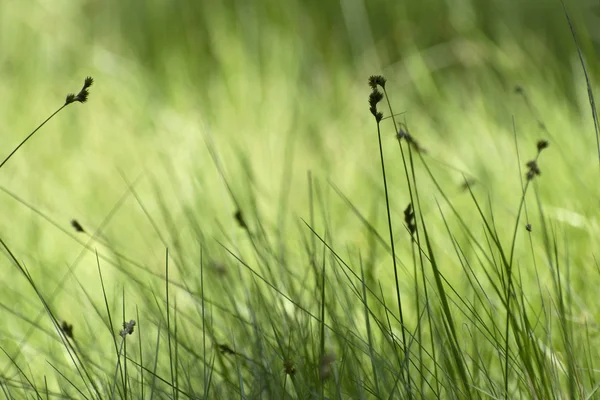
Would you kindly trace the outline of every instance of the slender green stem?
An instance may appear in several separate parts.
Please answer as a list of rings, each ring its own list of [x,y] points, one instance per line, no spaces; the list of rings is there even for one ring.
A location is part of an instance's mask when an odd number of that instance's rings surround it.
[[[36,128],[24,139],[20,143],[20,144],[16,146],[13,150],[0,164],[1,169],[8,161],[26,142],[40,129],[51,119],[63,109],[70,103],[66,103],[63,105],[53,113]]]

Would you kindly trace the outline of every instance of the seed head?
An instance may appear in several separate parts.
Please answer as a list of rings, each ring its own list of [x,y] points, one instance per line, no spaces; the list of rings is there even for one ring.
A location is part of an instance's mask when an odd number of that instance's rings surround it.
[[[246,223],[243,215],[241,210],[237,210],[234,216],[239,226],[244,229],[248,229],[248,227]]]
[[[123,325],[123,330],[121,330],[119,334],[120,334],[121,337],[125,338],[125,336],[133,334],[134,330],[134,325],[135,327],[136,323],[134,320],[130,320],[129,322],[124,322]]]
[[[369,96],[369,109],[372,114],[375,118],[378,123],[383,119],[383,114],[377,110],[377,104],[383,99],[383,95],[380,91],[375,88],[373,90]]]
[[[83,87],[76,95],[71,93],[67,95],[65,102],[66,105],[70,104],[76,101],[81,103],[85,103],[89,96],[89,87],[94,83],[93,78],[89,77],[85,78]]]
[[[78,232],[84,233],[85,231],[84,229],[77,220],[73,219],[71,222],[72,227]]]
[[[89,92],[87,89],[83,89],[75,96],[75,100],[81,103],[83,103],[87,102],[89,96]]]
[[[549,142],[546,140],[539,140],[537,143],[537,148],[538,152],[540,152],[549,146]]]
[[[94,81],[92,77],[89,76],[85,78],[84,83],[83,89],[87,89],[88,88],[92,85]]]
[[[414,235],[416,231],[416,227],[415,216],[413,208],[412,203],[409,203],[409,204],[404,211],[404,221],[409,231],[412,238],[414,239]]]
[[[288,375],[295,375],[296,371],[296,368],[294,363],[292,360],[286,359],[283,364],[284,366],[284,372]]]
[[[535,160],[530,160],[532,161],[527,162],[526,167],[527,165],[528,170],[526,174],[526,177],[528,181],[532,180],[535,176],[537,176],[541,175],[541,172]]]
[[[369,105],[372,107],[376,106],[383,98],[383,94],[378,90],[377,89],[373,89],[373,90],[369,96]]]
[[[370,76],[368,81],[369,85],[373,90],[377,90],[377,86],[381,86],[384,90],[385,88],[386,80],[383,76],[379,75],[372,75],[374,76]]]
[[[71,324],[69,324],[65,321],[63,321],[61,325],[61,329],[65,336],[73,340],[74,339],[73,332],[73,325]]]

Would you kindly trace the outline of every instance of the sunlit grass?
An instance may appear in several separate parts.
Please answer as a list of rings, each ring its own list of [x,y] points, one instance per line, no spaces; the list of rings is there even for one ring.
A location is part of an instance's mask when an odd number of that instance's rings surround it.
[[[331,36],[322,35],[331,18],[299,7],[265,20],[272,5],[238,18],[216,5],[201,27],[159,24],[199,16],[205,5],[161,13],[158,5],[116,30],[127,8],[112,22],[90,2],[86,8],[42,8],[26,16],[16,3],[2,6],[6,31],[23,38],[23,48],[6,47],[13,58],[1,75],[15,78],[4,84],[1,112],[6,154],[54,108],[83,76],[92,75],[96,81],[89,104],[63,111],[0,170],[0,184],[32,207],[3,194],[0,203],[7,217],[0,222],[1,237],[31,274],[58,319],[73,324],[74,340],[102,395],[78,376],[46,314],[32,338],[20,343],[42,306],[9,261],[3,267],[5,317],[1,325],[5,390],[28,376],[42,393],[44,374],[52,390],[82,396],[48,364],[48,360],[89,397],[124,396],[125,385],[137,396],[157,390],[174,397],[173,382],[188,395],[229,398],[234,394],[252,397],[282,395],[307,397],[388,396],[398,388],[412,387],[415,398],[466,389],[463,381],[451,388],[446,377],[435,382],[432,363],[425,372],[431,340],[411,341],[411,383],[393,381],[403,367],[385,326],[390,318],[396,340],[400,340],[396,299],[375,127],[368,110],[366,76],[384,71],[393,109],[426,151],[422,156],[463,221],[489,249],[478,252],[418,159],[414,169],[421,200],[416,217],[425,220],[432,250],[422,237],[423,255],[435,258],[452,301],[461,342],[488,370],[471,369],[478,390],[504,397],[504,310],[476,259],[487,255],[499,260],[469,192],[461,188],[464,175],[473,181],[473,194],[505,245],[511,244],[526,162],[535,156],[535,141],[546,138],[551,144],[538,163],[543,174],[534,181],[549,225],[544,229],[533,192],[526,195],[527,213],[518,225],[514,261],[516,310],[531,313],[543,356],[558,377],[568,359],[559,331],[546,335],[565,316],[577,339],[574,360],[586,369],[585,394],[595,388],[595,288],[598,279],[594,240],[598,233],[597,155],[585,84],[576,57],[540,65],[551,57],[554,49],[533,35],[518,41],[505,30],[495,42],[473,32],[425,48],[419,38],[404,46],[405,54],[396,60],[373,25],[374,38],[352,45],[339,39],[362,32],[334,22]],[[454,366],[451,353],[444,354],[439,288],[428,265],[430,311],[424,311],[420,263],[402,219],[410,199],[401,158],[391,120],[382,121],[382,140],[407,336],[435,332],[440,377]],[[568,298],[569,314],[559,310],[543,234],[556,241],[561,266],[571,272],[562,293]],[[499,327],[493,339],[478,332],[461,313],[485,293],[491,298],[478,306],[483,316],[492,304],[502,318],[485,320],[478,327]],[[123,321],[138,321],[123,350],[114,345]],[[540,372],[537,391],[554,384],[567,391],[566,382]],[[512,394],[526,394],[527,385],[515,378],[508,386]],[[115,366],[119,352],[128,351],[127,374]],[[165,251],[169,248],[169,302],[165,290]],[[144,383],[138,381],[139,346],[143,347]],[[240,227],[233,214],[241,208],[250,230]],[[475,281],[465,278],[465,259],[473,263]],[[530,342],[523,358],[540,363]],[[511,377],[523,377],[523,364],[516,362]],[[70,225],[72,219],[79,221],[86,232],[76,232]],[[27,370],[19,375],[8,355]],[[49,298],[58,284],[64,285],[57,298]],[[47,34],[64,25],[56,37]]]

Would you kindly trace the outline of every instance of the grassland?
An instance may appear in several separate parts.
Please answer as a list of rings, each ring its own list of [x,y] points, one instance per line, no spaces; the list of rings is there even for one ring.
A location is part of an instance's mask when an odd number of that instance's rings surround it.
[[[597,8],[584,2],[565,3],[575,32],[575,41],[560,2],[427,1],[412,5],[354,1],[173,2],[89,1],[77,2],[3,2],[0,6],[1,126],[5,158],[41,121],[64,104],[66,93],[77,93],[87,75],[94,77],[88,102],[68,104],[0,168],[1,241],[3,245],[0,333],[0,386],[6,398],[299,398],[421,398],[592,399],[598,396],[598,288],[600,277],[597,259],[599,150],[589,94],[597,88]],[[369,101],[384,118],[379,124],[369,110]]]

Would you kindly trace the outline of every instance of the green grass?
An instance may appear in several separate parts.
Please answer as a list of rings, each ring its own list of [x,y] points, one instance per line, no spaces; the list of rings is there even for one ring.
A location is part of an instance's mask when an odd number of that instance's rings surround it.
[[[577,51],[584,54],[592,91],[597,75],[592,8],[582,3],[566,4],[578,38],[576,47],[560,3],[464,2],[459,8],[440,1],[406,6],[381,2],[278,2],[265,0],[250,9],[241,2],[184,2],[176,7],[153,2],[94,2],[27,9],[15,2],[0,5],[3,58],[2,147],[7,155],[90,74],[95,80],[88,103],[68,105],[0,167],[1,208],[0,239],[6,256],[3,265],[0,384],[6,398],[461,398],[595,398],[598,387],[597,288],[600,278],[596,253],[599,155],[586,82]],[[388,78],[382,100],[371,104],[386,118],[377,123],[369,111],[367,77],[378,72]],[[534,159],[542,175],[525,178]],[[74,218],[82,226],[80,233],[69,224]],[[548,149],[538,147],[539,140],[549,140]]]

